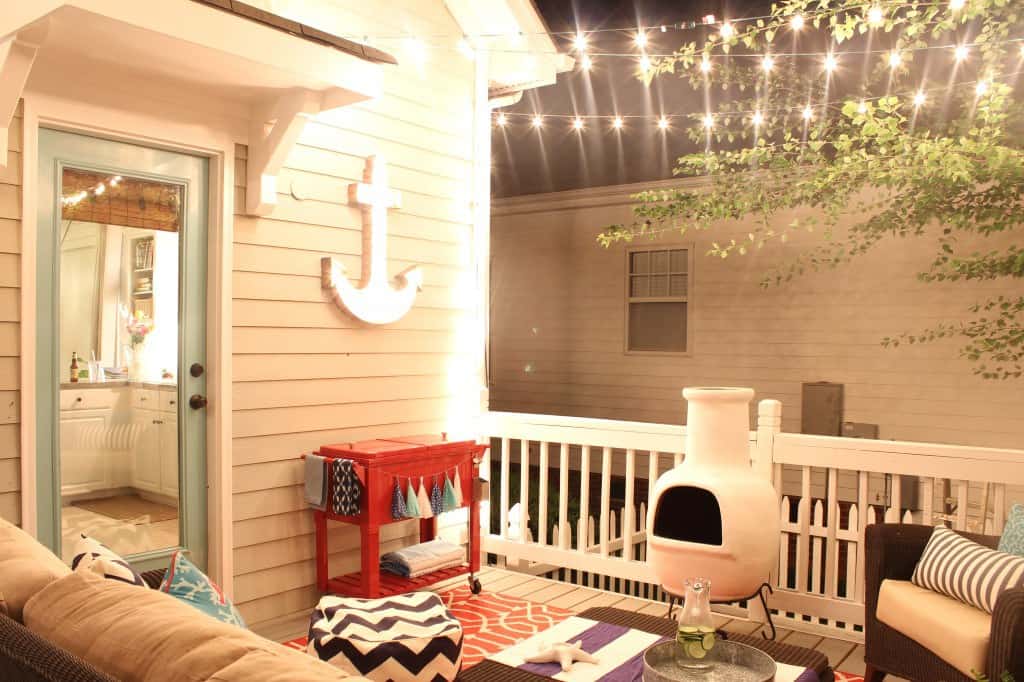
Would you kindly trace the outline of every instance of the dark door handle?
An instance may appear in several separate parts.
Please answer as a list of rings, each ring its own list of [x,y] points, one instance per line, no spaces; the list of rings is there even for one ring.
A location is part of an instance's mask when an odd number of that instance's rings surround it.
[[[208,402],[207,398],[199,394],[193,394],[189,399],[189,406],[194,410],[198,410],[203,408],[207,406]]]

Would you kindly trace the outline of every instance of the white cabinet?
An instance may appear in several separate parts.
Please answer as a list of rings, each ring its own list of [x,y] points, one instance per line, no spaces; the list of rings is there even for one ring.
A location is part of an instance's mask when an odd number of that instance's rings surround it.
[[[178,459],[179,455],[178,440],[178,423],[176,414],[165,414],[159,425],[159,455],[161,471],[161,485],[160,492],[167,496],[178,497],[178,481],[179,473]]]
[[[173,388],[160,389],[134,389],[132,399],[133,412],[140,433],[135,450],[135,470],[133,486],[141,490],[176,498],[178,494],[178,454],[177,391]]]
[[[122,439],[127,411],[127,390],[122,387],[64,387],[59,393],[61,491],[63,495],[77,495],[119,487],[129,480],[132,463]]]
[[[159,492],[160,487],[161,471],[159,456],[159,425],[156,411],[136,410],[135,422],[138,433],[134,455],[134,471],[132,483],[133,487],[152,492]]]

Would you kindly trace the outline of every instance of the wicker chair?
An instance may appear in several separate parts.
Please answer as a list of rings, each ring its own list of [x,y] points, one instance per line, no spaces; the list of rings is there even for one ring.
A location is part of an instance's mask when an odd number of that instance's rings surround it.
[[[877,524],[866,527],[865,554],[865,640],[866,682],[881,682],[887,673],[922,682],[959,682],[972,680],[934,653],[876,618],[876,611],[881,584],[884,579],[909,580],[933,530],[932,526],[902,524]],[[993,613],[985,675],[994,682],[1000,680],[1003,672],[1010,672],[1017,681],[1024,681],[1024,588],[1006,591],[998,600]],[[966,537],[985,546],[996,548],[999,537],[961,533]]]

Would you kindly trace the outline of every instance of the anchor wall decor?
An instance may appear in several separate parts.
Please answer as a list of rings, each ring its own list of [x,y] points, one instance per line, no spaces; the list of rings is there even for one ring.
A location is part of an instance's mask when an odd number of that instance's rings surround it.
[[[422,285],[422,273],[417,265],[400,272],[390,283],[387,273],[386,243],[388,210],[402,205],[400,193],[388,187],[386,163],[382,157],[371,156],[366,159],[363,182],[349,185],[349,203],[360,205],[363,216],[363,238],[361,279],[358,286],[353,285],[346,276],[345,267],[330,257],[321,258],[322,287],[331,291],[334,302],[353,317],[371,324],[388,324],[401,319],[411,308]]]

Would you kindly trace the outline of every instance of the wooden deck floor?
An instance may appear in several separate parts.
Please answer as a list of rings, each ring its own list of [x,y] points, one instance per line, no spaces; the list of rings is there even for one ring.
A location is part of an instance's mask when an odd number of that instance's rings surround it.
[[[545,603],[576,612],[598,606],[610,606],[653,615],[665,615],[667,608],[664,603],[641,599],[555,581],[506,570],[489,567],[482,570],[478,577],[486,590],[520,598],[539,603]],[[856,674],[864,674],[864,650],[863,645],[780,628],[776,640],[817,650],[825,654],[834,669]],[[253,626],[253,631],[274,641],[283,642],[304,636],[307,632],[309,613],[301,613]],[[716,624],[727,631],[748,634],[758,631],[760,624],[742,619],[732,619],[716,614]],[[434,586],[433,590],[442,590],[465,582],[464,576]],[[901,678],[889,676],[886,682],[901,682]]]

